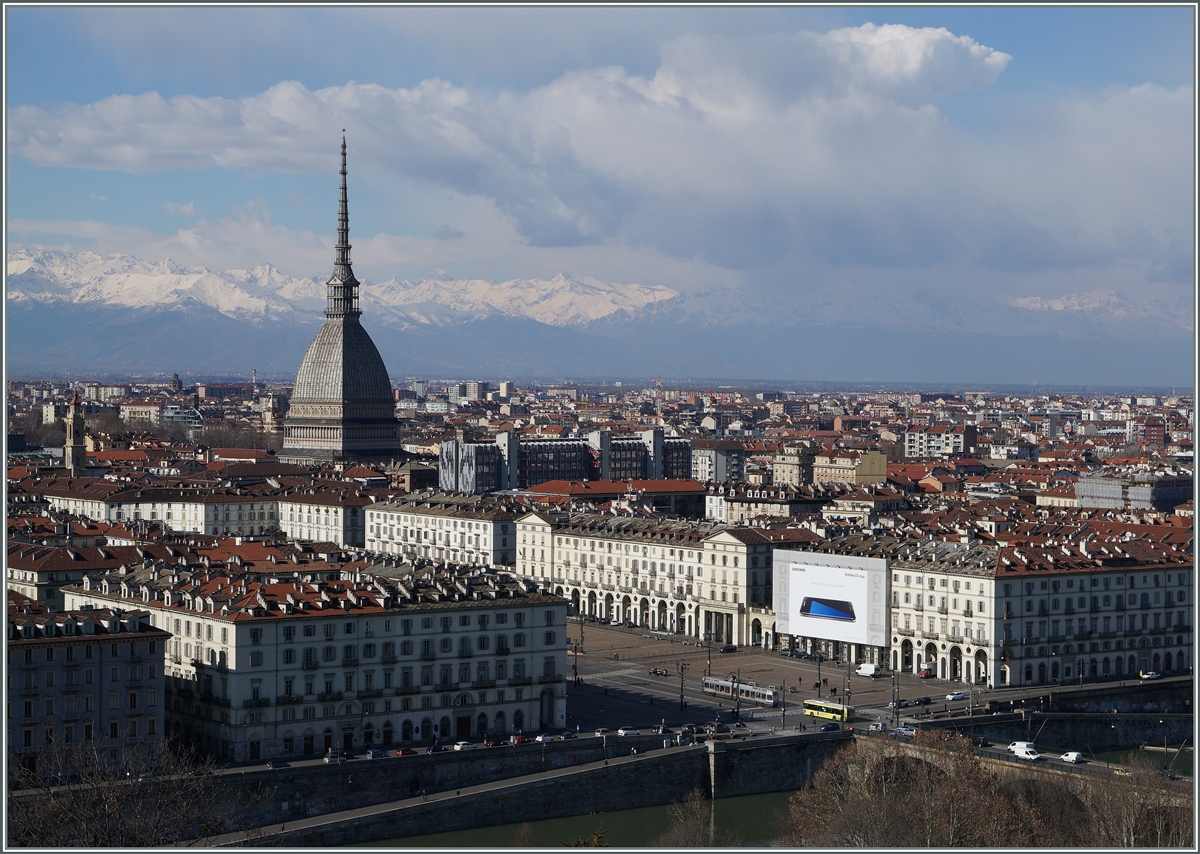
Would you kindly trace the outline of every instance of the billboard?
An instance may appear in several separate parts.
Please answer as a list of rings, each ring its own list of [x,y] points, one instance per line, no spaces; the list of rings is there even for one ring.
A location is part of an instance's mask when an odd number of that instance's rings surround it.
[[[887,594],[888,561],[884,559],[788,550],[774,550],[774,605],[777,617],[776,631],[784,634],[876,646],[887,646],[888,605]]]

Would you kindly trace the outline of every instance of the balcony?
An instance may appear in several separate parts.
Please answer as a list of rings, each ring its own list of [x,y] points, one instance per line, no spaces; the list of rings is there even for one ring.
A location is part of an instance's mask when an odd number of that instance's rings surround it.
[[[421,689],[420,686],[412,686],[402,687],[404,686],[395,688],[395,695],[400,696],[411,695],[420,693]]]
[[[319,662],[312,660],[305,660],[302,665],[302,669],[307,671],[319,669]]]
[[[439,683],[434,686],[434,692],[448,692],[458,690],[459,683],[455,682],[446,682],[444,683]]]
[[[359,699],[368,699],[381,697],[383,693],[383,689],[363,689],[358,691],[357,695]]]
[[[129,688],[139,688],[143,687],[143,680],[139,678],[134,679],[127,679],[124,683],[124,687]]]
[[[473,651],[470,650],[460,649],[457,656],[461,659],[473,657]]]
[[[513,686],[532,685],[532,677],[525,676],[523,677],[515,677],[508,680],[508,685]]]
[[[973,618],[974,614],[973,609],[967,608],[962,610],[962,616],[969,618]]]
[[[954,634],[952,633],[948,635],[948,640],[953,643],[961,644],[965,642],[964,636],[960,634]]]
[[[172,654],[168,657],[170,662],[177,665],[182,663],[182,657],[178,654]]]
[[[397,662],[398,659],[396,654],[392,653],[384,653],[381,657],[381,663],[385,664]]]
[[[507,646],[498,646],[496,651],[496,655],[501,656],[506,656],[510,654],[510,648]]]
[[[420,657],[420,660],[425,661],[432,661],[436,659],[436,654],[432,652],[423,652]]]
[[[564,678],[563,674],[554,674],[550,675],[543,675],[538,678],[539,684],[546,684],[562,682]]]
[[[944,615],[948,614],[948,606],[937,606],[937,613]]]
[[[342,659],[340,666],[345,667],[357,667],[359,664],[359,659],[356,657],[351,658],[347,657]]]
[[[335,692],[322,692],[317,695],[317,699],[321,702],[338,701],[343,700],[343,692],[339,691]]]
[[[496,680],[476,680],[471,683],[471,687],[474,689],[483,689],[495,687],[496,683]]]
[[[243,701],[243,708],[250,708],[265,707],[271,704],[270,698],[264,697],[256,699],[247,699]]]
[[[302,704],[304,700],[303,696],[294,696],[284,695],[276,698],[276,705],[289,705]]]
[[[898,634],[907,637],[914,637],[914,630],[909,628],[897,628],[893,630]]]
[[[224,707],[231,707],[232,703],[230,699],[216,696],[210,693],[205,693],[200,696],[200,701],[209,704]]]

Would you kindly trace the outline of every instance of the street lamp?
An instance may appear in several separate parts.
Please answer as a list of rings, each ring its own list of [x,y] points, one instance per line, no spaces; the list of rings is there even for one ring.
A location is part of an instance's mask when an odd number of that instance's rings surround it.
[[[821,653],[817,653],[818,678],[816,684],[818,698],[822,697],[821,688],[822,683],[821,672],[821,665],[823,660],[823,656]]]
[[[1165,720],[1160,719],[1159,723],[1162,728],[1164,751],[1164,769],[1167,769],[1167,761],[1168,757],[1167,752],[1167,736],[1165,728]]]
[[[713,632],[706,632],[704,636],[707,647],[707,660],[706,675],[711,677],[711,647],[713,636]]]
[[[1106,768],[1110,768],[1111,752],[1111,740],[1112,734],[1115,729],[1115,724],[1110,724],[1109,730],[1107,734],[1108,738],[1106,740]]]
[[[681,713],[684,709],[685,704],[684,697],[684,677],[689,669],[689,664],[685,661],[682,660],[677,663],[677,671],[680,677],[680,707]]]

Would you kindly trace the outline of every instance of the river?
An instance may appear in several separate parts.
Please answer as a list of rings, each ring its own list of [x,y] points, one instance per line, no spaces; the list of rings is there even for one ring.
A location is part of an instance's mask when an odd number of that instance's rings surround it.
[[[589,837],[602,824],[608,845],[615,847],[650,847],[670,826],[667,805],[530,822],[534,837],[531,846],[556,848],[579,837]],[[717,842],[725,847],[767,847],[780,837],[782,817],[786,814],[789,791],[767,794],[718,799],[715,803],[714,817]],[[491,848],[512,846],[520,824],[453,831],[367,843],[359,847],[436,848]]]

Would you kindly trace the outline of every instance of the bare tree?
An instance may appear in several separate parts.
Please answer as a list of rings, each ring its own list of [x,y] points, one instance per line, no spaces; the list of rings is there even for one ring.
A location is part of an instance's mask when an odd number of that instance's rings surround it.
[[[523,822],[518,827],[514,834],[511,844],[512,847],[538,847],[538,839],[537,834],[532,825],[528,822]]]
[[[668,816],[671,824],[670,828],[655,841],[655,847],[674,848],[695,848],[712,847],[714,843],[714,829],[711,805],[700,788],[690,790],[682,802],[673,802],[668,808]]]
[[[8,845],[44,848],[84,847],[153,847],[176,843],[193,844],[209,836],[248,829],[251,810],[268,800],[270,793],[261,789],[234,798],[215,771],[212,760],[197,761],[192,751],[165,739],[150,745],[125,749],[114,756],[93,741],[75,745],[55,745],[36,755],[36,762],[10,755],[10,778],[7,799]]]
[[[562,842],[561,845],[567,847],[610,847],[606,839],[606,830],[601,823],[589,837],[578,837],[569,842]]]

